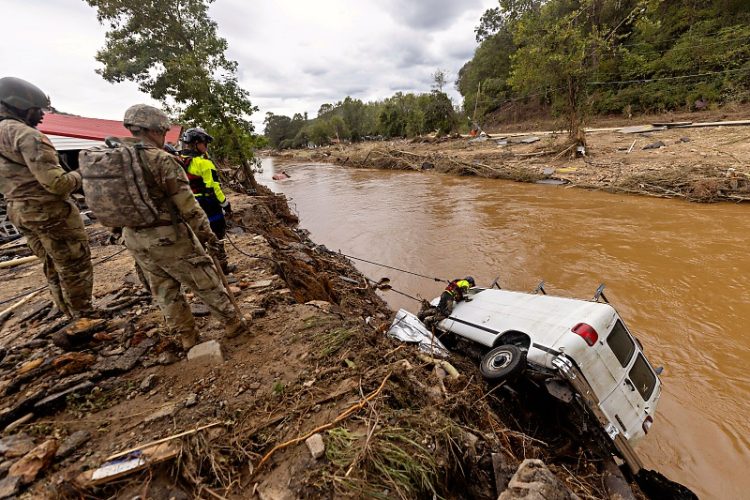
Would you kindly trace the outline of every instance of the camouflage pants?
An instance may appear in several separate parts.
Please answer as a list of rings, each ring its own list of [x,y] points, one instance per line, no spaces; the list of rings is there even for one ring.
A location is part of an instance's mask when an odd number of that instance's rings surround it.
[[[183,223],[176,226],[168,226],[140,229],[125,228],[123,233],[125,244],[147,276],[151,292],[162,312],[170,329],[183,336],[190,336],[195,330],[195,322],[189,306],[180,289],[181,284],[191,289],[209,308],[212,314],[225,324],[238,322],[239,318],[230,301],[228,293],[224,287],[211,259],[188,227]]]
[[[33,253],[43,261],[45,273],[53,301],[62,312],[71,317],[84,316],[92,312],[93,271],[88,238],[78,208],[71,201],[41,202],[15,201],[8,202],[8,214],[11,221],[27,239],[27,243]]]

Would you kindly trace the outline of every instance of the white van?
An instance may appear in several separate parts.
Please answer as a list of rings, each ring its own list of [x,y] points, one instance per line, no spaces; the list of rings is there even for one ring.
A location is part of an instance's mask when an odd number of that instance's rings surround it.
[[[472,288],[468,294],[469,300],[456,303],[451,315],[438,324],[438,329],[456,334],[492,349],[482,358],[480,369],[485,379],[500,380],[525,372],[540,375],[551,394],[567,402],[578,400],[593,413],[635,473],[641,466],[631,447],[650,430],[661,391],[661,384],[657,372],[644,356],[641,345],[629,331],[615,309],[610,304],[597,301],[603,294],[601,286],[592,301],[492,289]]]

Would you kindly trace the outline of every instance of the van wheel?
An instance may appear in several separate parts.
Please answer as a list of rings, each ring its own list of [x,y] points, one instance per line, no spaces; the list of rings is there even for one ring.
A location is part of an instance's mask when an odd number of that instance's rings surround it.
[[[499,381],[520,373],[526,368],[526,358],[524,352],[514,345],[503,345],[489,351],[482,359],[480,365],[480,372],[488,381]]]

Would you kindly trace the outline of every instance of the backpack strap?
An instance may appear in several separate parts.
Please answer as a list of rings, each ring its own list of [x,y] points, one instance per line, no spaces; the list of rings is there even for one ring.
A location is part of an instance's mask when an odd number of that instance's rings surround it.
[[[141,165],[141,169],[143,172],[146,182],[150,185],[160,190],[161,189],[156,182],[152,172],[148,167],[148,163],[143,156],[143,152],[146,146],[142,142],[134,145],[134,148],[136,152],[137,160]],[[165,192],[164,195],[161,199],[166,205],[170,215],[175,233],[177,233],[177,227],[180,221],[176,208],[170,198]]]

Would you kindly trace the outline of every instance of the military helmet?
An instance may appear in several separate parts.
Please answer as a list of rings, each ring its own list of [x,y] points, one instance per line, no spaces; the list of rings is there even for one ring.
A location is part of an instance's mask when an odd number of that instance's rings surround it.
[[[27,81],[19,78],[11,77],[0,78],[0,102],[18,110],[25,111],[32,108],[46,108],[50,106],[50,102],[49,98],[41,89]]]
[[[138,104],[130,107],[126,110],[123,121],[124,126],[129,129],[133,127],[163,132],[169,131],[171,125],[167,115],[161,110],[153,106],[142,104]]]
[[[185,131],[182,137],[182,141],[187,144],[190,144],[196,142],[201,142],[207,144],[213,141],[213,137],[209,134],[202,128],[198,127],[194,127],[196,128],[191,128]]]

